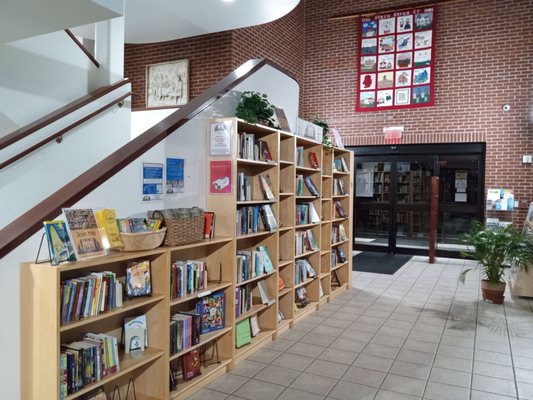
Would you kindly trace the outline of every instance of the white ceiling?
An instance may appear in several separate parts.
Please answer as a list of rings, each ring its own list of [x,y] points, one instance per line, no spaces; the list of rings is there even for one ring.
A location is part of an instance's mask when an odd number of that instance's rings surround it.
[[[261,24],[275,20],[290,12],[299,2],[299,0],[235,0],[230,2],[221,0],[125,0],[125,43],[146,43],[166,41]]]

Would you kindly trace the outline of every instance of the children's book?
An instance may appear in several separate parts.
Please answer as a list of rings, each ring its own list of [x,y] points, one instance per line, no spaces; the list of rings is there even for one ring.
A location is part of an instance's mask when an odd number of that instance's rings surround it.
[[[223,329],[225,325],[225,296],[223,292],[216,292],[199,300],[196,306],[196,312],[201,316],[200,333],[203,334],[218,330]]]
[[[98,209],[95,213],[99,227],[104,230],[105,236],[107,239],[110,248],[121,247],[122,243],[116,219],[116,211],[113,209]]]
[[[61,262],[66,261],[75,261],[76,259],[74,248],[73,244],[68,234],[66,223],[61,220],[55,220],[51,221],[45,221],[43,222],[50,252],[51,262],[52,265],[57,265]]]
[[[126,274],[126,284],[128,297],[133,297],[146,296],[151,294],[151,281],[150,260],[143,260],[128,263]]]
[[[92,209],[68,209],[64,208],[63,211],[74,246],[78,258],[83,258],[106,255],[104,248],[95,215]]]
[[[132,350],[139,350],[143,351],[148,346],[147,323],[146,315],[141,315],[139,316],[126,318],[124,321],[124,339],[125,353],[128,353]]]
[[[249,318],[247,318],[237,322],[236,327],[235,342],[236,348],[240,348],[246,345],[251,343],[251,331],[250,322]]]

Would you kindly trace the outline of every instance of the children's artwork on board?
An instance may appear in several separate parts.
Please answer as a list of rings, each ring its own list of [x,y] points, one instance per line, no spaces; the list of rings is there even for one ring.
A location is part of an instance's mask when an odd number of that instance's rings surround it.
[[[363,72],[375,72],[376,70],[376,56],[363,56],[365,57],[361,57],[360,71]]]
[[[378,25],[377,21],[373,20],[372,21],[368,21],[362,24],[362,36],[365,37],[373,37],[377,36],[377,25]]]
[[[383,55],[378,56],[378,69],[379,71],[392,70],[394,69],[394,62],[395,58],[394,54],[387,54]]]
[[[435,25],[435,6],[420,8],[414,8],[401,11],[361,16],[359,22],[359,61],[356,111],[374,111],[386,109],[395,109],[420,107],[433,105],[434,101],[433,78],[434,73],[435,41],[434,33]]]
[[[377,52],[377,40],[378,39],[375,38],[371,39],[363,39],[361,45],[361,49],[360,53],[364,55],[372,54],[376,54]]]
[[[378,79],[377,81],[378,89],[382,89],[391,88],[394,86],[394,72],[384,72],[378,74]]]

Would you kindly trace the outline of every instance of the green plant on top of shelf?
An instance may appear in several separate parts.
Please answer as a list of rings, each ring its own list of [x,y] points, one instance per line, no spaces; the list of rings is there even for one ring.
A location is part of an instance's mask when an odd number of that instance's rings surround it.
[[[312,123],[316,125],[321,126],[323,129],[322,144],[331,150],[332,146],[333,148],[331,140],[328,134],[329,132],[329,124],[326,120],[322,118],[317,115],[315,115],[314,117],[313,115]]]
[[[274,106],[270,104],[266,96],[268,95],[253,91],[244,91],[236,109],[235,115],[240,118],[250,123],[257,124],[257,123],[276,128],[280,128],[273,118],[274,114]]]

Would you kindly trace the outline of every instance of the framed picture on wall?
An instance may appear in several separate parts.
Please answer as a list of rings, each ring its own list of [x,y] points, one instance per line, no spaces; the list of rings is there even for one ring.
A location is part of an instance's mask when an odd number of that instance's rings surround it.
[[[146,75],[146,108],[167,107],[178,107],[187,104],[189,99],[189,81],[188,60],[184,60],[174,61],[163,63],[148,65]]]

